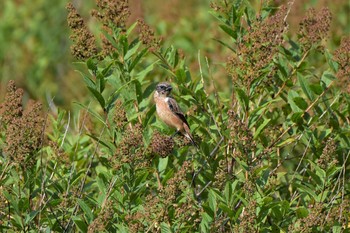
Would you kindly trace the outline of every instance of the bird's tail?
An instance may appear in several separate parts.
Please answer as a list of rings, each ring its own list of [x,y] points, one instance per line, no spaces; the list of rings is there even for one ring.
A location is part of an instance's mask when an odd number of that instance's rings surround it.
[[[183,135],[191,141],[192,145],[196,147],[197,148],[199,148],[198,144],[195,142],[193,137],[190,131],[189,126],[188,128],[186,124],[184,128],[185,130],[185,132],[183,132]]]

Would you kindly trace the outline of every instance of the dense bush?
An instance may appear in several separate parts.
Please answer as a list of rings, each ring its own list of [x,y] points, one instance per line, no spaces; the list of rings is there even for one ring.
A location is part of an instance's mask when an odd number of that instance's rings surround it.
[[[203,57],[198,53],[199,72],[194,74],[188,67],[185,57],[173,46],[168,47],[142,19],[126,27],[130,11],[126,0],[98,0],[92,15],[99,24],[98,35],[90,32],[85,22],[72,4],[68,4],[68,24],[72,32],[72,54],[80,61],[77,65],[91,97],[89,104],[75,103],[81,110],[78,116],[59,109],[56,115],[50,112],[43,114],[39,103],[31,101],[24,106],[22,90],[17,88],[12,80],[8,84],[6,97],[0,108],[0,189],[0,221],[2,231],[116,232],[348,232],[350,212],[349,162],[350,148],[349,133],[350,37],[344,37],[336,50],[330,51],[325,42],[328,36],[332,15],[328,8],[310,9],[300,21],[299,31],[290,34],[287,20],[293,7],[293,3],[276,7],[264,3],[257,9],[247,1],[219,1],[212,3],[210,14],[215,17],[226,36],[214,39],[230,53],[225,65],[227,73],[215,78],[210,57]],[[157,119],[152,98],[155,87],[158,81],[168,81],[174,86],[174,96],[186,114],[199,148],[194,147],[181,135],[171,138],[173,131]]]

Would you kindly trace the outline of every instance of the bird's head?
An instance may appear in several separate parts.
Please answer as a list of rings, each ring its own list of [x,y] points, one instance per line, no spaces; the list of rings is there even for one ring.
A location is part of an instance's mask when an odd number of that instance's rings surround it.
[[[163,82],[159,83],[156,87],[156,92],[157,92],[159,96],[163,96],[165,97],[169,96],[172,90],[172,86],[168,83],[166,82]]]

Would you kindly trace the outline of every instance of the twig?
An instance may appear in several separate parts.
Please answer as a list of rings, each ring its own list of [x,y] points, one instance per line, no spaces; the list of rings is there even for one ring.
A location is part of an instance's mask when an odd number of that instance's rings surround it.
[[[196,193],[196,197],[199,197],[203,192],[212,182],[213,181],[209,181],[203,188],[199,193]]]

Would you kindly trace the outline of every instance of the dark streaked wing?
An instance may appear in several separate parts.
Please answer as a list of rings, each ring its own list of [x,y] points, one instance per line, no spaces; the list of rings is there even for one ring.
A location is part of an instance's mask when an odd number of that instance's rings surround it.
[[[173,98],[169,97],[168,96],[167,101],[168,105],[171,111],[175,113],[186,125],[190,128],[190,127],[185,117],[176,101]]]

